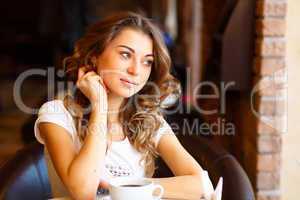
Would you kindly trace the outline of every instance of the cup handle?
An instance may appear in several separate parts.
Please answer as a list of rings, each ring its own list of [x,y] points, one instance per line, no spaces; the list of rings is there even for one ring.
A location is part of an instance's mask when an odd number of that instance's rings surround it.
[[[160,185],[156,184],[153,186],[153,193],[155,189],[156,191],[157,188],[161,190],[160,191],[158,195],[153,195],[154,199],[156,200],[160,200],[162,197],[164,192],[164,188]]]

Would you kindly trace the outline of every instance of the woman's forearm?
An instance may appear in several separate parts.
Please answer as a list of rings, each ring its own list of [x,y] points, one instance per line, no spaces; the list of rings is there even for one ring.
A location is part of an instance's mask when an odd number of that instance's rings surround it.
[[[164,178],[152,178],[151,180],[158,184],[162,185],[164,189],[164,193],[163,197],[165,198],[184,199],[188,199],[188,200],[192,199],[199,200],[203,193],[202,177],[201,177],[197,175],[187,175],[183,176],[179,176]]]
[[[105,153],[107,148],[107,141],[106,137],[107,131],[107,117],[102,115],[98,115],[96,112],[92,112],[89,121],[87,131],[88,131],[82,147],[77,155],[72,162],[68,170],[69,184],[69,188],[74,195],[79,199],[78,196],[81,196],[83,200],[88,196],[95,195],[97,190],[100,179],[101,173],[103,166],[103,162],[105,157]]]

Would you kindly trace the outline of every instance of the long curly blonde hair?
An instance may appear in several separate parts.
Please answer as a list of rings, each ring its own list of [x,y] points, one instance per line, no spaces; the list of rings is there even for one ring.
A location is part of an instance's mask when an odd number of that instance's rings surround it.
[[[76,83],[78,68],[82,66],[92,65],[92,55],[100,55],[104,50],[108,43],[114,39],[124,28],[130,28],[141,31],[149,36],[153,41],[154,61],[148,82],[151,81],[159,87],[159,93],[150,85],[146,85],[137,93],[123,101],[121,108],[126,105],[125,109],[119,112],[119,119],[122,124],[122,128],[126,136],[135,149],[142,154],[141,163],[143,160],[145,167],[145,173],[147,177],[151,177],[155,170],[155,159],[158,155],[154,142],[154,137],[161,124],[160,116],[162,116],[161,107],[162,99],[172,94],[176,94],[178,98],[181,94],[181,89],[179,81],[174,78],[170,73],[171,61],[168,51],[164,43],[162,35],[158,28],[150,19],[136,13],[130,12],[121,12],[110,16],[89,27],[85,35],[76,42],[73,54],[64,60],[65,69],[67,80]],[[82,94],[80,90],[76,90],[73,96],[66,95],[64,99],[65,106],[70,112],[74,119],[78,135],[83,143],[86,134],[83,123],[88,121],[90,114],[84,114],[82,108],[87,108],[90,104],[89,100]],[[131,103],[134,98],[137,105]]]

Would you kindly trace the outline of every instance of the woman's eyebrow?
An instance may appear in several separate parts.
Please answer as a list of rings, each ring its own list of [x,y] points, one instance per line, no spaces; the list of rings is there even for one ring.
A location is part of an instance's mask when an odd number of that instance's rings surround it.
[[[116,47],[121,47],[126,48],[132,52],[135,53],[135,50],[125,45],[119,45]],[[148,56],[153,57],[155,56],[152,54],[148,54],[144,57],[150,57]]]

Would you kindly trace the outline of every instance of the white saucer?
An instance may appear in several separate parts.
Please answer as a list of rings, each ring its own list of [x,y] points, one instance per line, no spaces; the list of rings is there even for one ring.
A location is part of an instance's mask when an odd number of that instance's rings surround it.
[[[111,199],[110,195],[97,195],[97,196],[96,200],[111,200]],[[159,199],[153,198],[153,200],[161,200],[163,199]]]

